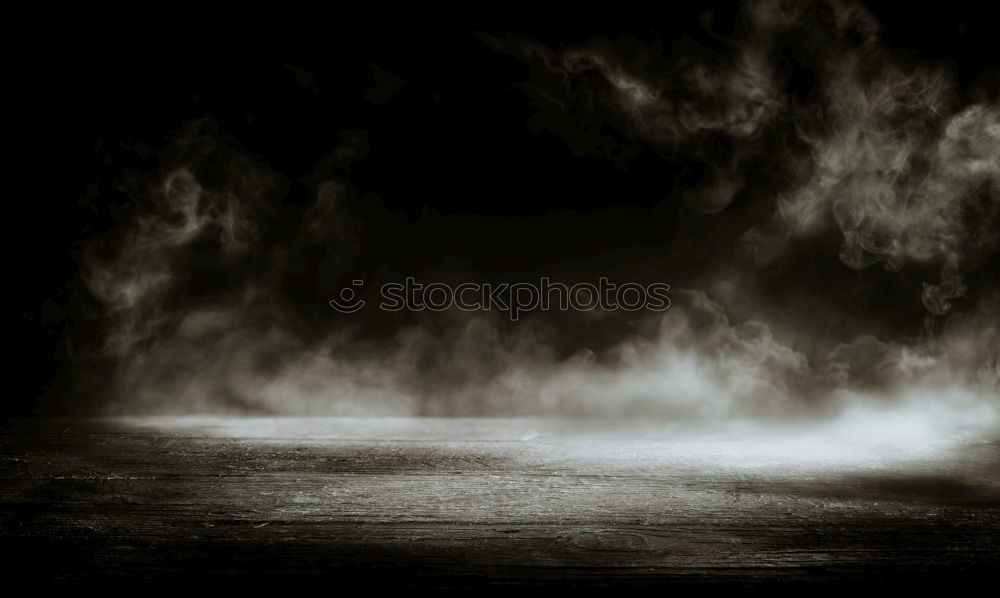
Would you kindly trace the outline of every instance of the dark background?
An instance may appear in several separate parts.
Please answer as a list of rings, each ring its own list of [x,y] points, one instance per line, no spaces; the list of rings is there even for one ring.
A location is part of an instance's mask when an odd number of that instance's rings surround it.
[[[32,413],[41,394],[71,387],[76,347],[100,336],[99,309],[82,287],[78,269],[84,245],[111,233],[137,209],[127,181],[151,177],[184,158],[169,148],[180,131],[195,121],[278,176],[265,243],[290,238],[322,175],[347,177],[356,194],[350,208],[359,228],[357,260],[345,277],[474,271],[487,280],[528,280],[546,274],[569,279],[607,275],[620,280],[663,280],[677,287],[697,284],[706,270],[722,268],[733,259],[731,241],[768,212],[752,202],[736,202],[716,216],[696,213],[671,195],[675,188],[698,180],[698,164],[657,150],[612,127],[576,131],[573,145],[550,132],[555,125],[520,84],[532,76],[524,62],[491,46],[487,39],[511,33],[557,47],[581,43],[598,35],[654,41],[689,36],[703,44],[714,44],[698,16],[712,9],[721,28],[736,14],[732,3],[687,4],[666,16],[639,15],[630,23],[603,18],[587,24],[540,25],[523,19],[505,24],[420,22],[406,18],[391,26],[367,17],[328,19],[313,15],[214,25],[201,18],[167,20],[147,18],[112,25],[95,15],[64,15],[58,24],[28,18],[23,31],[25,42],[9,54],[13,97],[20,108],[9,116],[14,128],[28,133],[16,149],[26,190],[9,200],[14,270],[9,293],[15,297],[15,385],[2,406],[6,415]],[[915,57],[952,63],[961,88],[997,96],[999,79],[994,17],[978,3],[947,2],[929,6],[910,3],[878,3],[870,6],[882,24],[885,43]],[[807,292],[833,305],[848,298],[871,316],[861,324],[897,331],[911,328],[926,317],[915,292],[927,273],[853,272],[838,263],[835,238],[819,239],[765,278],[763,289],[780,280],[783,296]],[[316,278],[329,250],[321,246],[301,249],[281,283],[291,305],[299,305],[305,319],[328,317],[324,298],[340,287],[342,277]],[[241,274],[208,269],[192,273],[191,294],[210,293]],[[345,145],[368,155],[349,164],[333,154]],[[992,274],[969,280],[972,288],[994,284]],[[589,156],[573,148],[600,147]]]

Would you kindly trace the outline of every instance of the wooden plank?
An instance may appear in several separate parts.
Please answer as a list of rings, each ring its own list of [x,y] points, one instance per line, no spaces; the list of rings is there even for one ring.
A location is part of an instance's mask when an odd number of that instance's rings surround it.
[[[435,422],[419,435],[398,424],[367,423],[367,439],[334,432],[318,438],[226,434],[196,426],[150,426],[134,420],[37,420],[17,422],[0,437],[0,529],[6,575],[54,580],[176,580],[187,575],[220,580],[281,580],[292,574],[329,579],[339,584],[438,587],[520,584],[633,585],[732,583],[753,586],[778,582],[941,584],[969,583],[993,572],[1000,553],[1000,446],[995,442],[968,442],[937,452],[832,461],[770,456],[740,439],[668,441],[574,441],[561,435],[514,434],[510,422],[479,422],[475,439],[460,422]]]

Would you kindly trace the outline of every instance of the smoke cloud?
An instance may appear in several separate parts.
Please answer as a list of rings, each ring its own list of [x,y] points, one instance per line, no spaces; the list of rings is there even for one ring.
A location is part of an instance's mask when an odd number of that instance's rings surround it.
[[[572,93],[581,105],[604,104],[620,114],[629,132],[660,150],[699,163],[703,173],[699,184],[672,189],[698,211],[717,214],[741,195],[752,194],[746,179],[761,162],[776,163],[785,184],[772,198],[772,216],[745,231],[741,242],[747,261],[763,269],[794,248],[793,240],[822,234],[835,224],[843,237],[839,257],[848,268],[860,270],[878,264],[897,272],[909,264],[936,264],[941,276],[926,283],[922,299],[929,313],[943,316],[966,290],[961,272],[979,267],[983,255],[996,253],[1000,203],[1000,106],[995,101],[966,104],[952,92],[953,84],[945,68],[904,59],[880,43],[878,22],[859,4],[847,2],[760,2],[746,3],[731,36],[711,48],[685,39],[667,52],[629,40],[601,40],[559,51],[520,39],[490,39],[498,48],[518,55],[556,77],[530,86],[545,107],[563,109]],[[806,76],[812,80],[807,86],[794,79]]]
[[[357,130],[344,135],[341,146],[319,160],[307,205],[291,208],[280,200],[287,184],[277,172],[245,155],[201,121],[174,138],[162,171],[135,184],[135,211],[108,236],[93,240],[84,255],[85,291],[100,304],[104,338],[98,354],[85,357],[110,368],[99,384],[111,413],[212,413],[314,415],[566,415],[584,417],[658,416],[672,421],[795,420],[833,417],[847,409],[937,405],[981,422],[995,415],[1000,384],[1000,296],[988,287],[971,296],[966,276],[986,266],[997,251],[1000,207],[1000,107],[995,100],[959,97],[943,67],[897,56],[879,42],[879,26],[863,7],[854,3],[765,1],[746,4],[732,30],[708,47],[686,39],[668,49],[632,40],[600,40],[559,49],[516,37],[487,37],[490,45],[531,64],[535,77],[524,86],[543,110],[558,111],[585,123],[607,108],[611,125],[665,159],[700,165],[702,176],[689,184],[664,181],[664,194],[702,213],[721,215],[742,202],[767,207],[732,239],[732,249],[749,271],[766,270],[811,239],[837,233],[836,255],[845,269],[933,272],[918,299],[935,325],[890,340],[857,330],[827,347],[818,347],[810,329],[791,331],[762,315],[736,317],[711,290],[675,289],[669,313],[633,316],[628,330],[607,343],[589,343],[561,320],[539,316],[512,325],[491,313],[449,312],[405,319],[388,334],[370,335],[361,323],[329,313],[318,318],[286,295],[282,285],[302,267],[301,255],[323,254],[315,278],[334,282],[351,273],[369,223],[357,211],[378,212],[378,199],[353,187],[346,172],[368,152],[368,138]],[[753,189],[754,168],[770,163],[780,184],[774,193]],[[615,320],[620,313],[582,316]]]

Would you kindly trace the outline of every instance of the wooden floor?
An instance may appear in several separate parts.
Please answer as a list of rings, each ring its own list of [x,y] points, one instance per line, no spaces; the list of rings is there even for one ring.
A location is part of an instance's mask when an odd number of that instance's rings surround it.
[[[329,583],[331,588],[382,586],[452,588],[516,585],[635,586],[710,584],[788,588],[819,584],[825,589],[862,584],[955,588],[991,577],[1000,559],[1000,443],[970,438],[950,444],[909,446],[809,437],[674,436],[649,425],[629,435],[571,423],[497,420],[158,420],[28,420],[11,422],[0,436],[0,533],[4,574],[29,580],[182,583],[191,580],[250,585],[308,580]]]

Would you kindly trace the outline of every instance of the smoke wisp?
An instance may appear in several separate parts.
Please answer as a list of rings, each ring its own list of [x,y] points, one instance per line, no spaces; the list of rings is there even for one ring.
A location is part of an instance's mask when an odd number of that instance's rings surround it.
[[[135,210],[109,235],[92,241],[83,257],[85,289],[101,308],[104,337],[98,354],[80,356],[106,364],[108,375],[99,381],[109,413],[323,415],[662,417],[673,421],[794,420],[833,417],[848,409],[939,406],[961,423],[993,421],[1000,392],[1000,297],[987,284],[971,289],[967,277],[989,267],[1000,242],[1000,107],[994,98],[956,95],[947,68],[902,58],[880,42],[878,23],[857,3],[764,1],[745,4],[732,30],[708,47],[683,39],[668,49],[634,40],[600,40],[558,49],[516,36],[486,36],[487,43],[530,64],[535,77],[524,86],[543,110],[557,111],[584,125],[608,109],[610,126],[665,159],[698,165],[697,179],[663,182],[663,194],[699,213],[719,215],[750,204],[754,217],[731,238],[731,252],[750,273],[767,270],[803,247],[803,240],[837,234],[836,255],[845,269],[935,272],[921,287],[929,326],[891,340],[857,330],[820,349],[808,329],[791,332],[764,317],[736,317],[709,290],[672,290],[670,312],[632,316],[625,333],[599,346],[576,334],[580,321],[618,321],[622,314],[581,315],[570,330],[563,321],[537,316],[512,326],[493,314],[455,311],[406,319],[387,334],[370,335],[361,323],[332,313],[318,316],[289,297],[283,285],[303,267],[302,255],[318,256],[316,310],[326,305],[322,293],[351,274],[379,199],[352,186],[347,172],[367,151],[368,139],[358,131],[344,135],[343,145],[319,161],[306,206],[281,204],[288,182],[197,122],[174,140],[160,172],[134,182]],[[778,191],[756,189],[755,168],[771,166]]]

